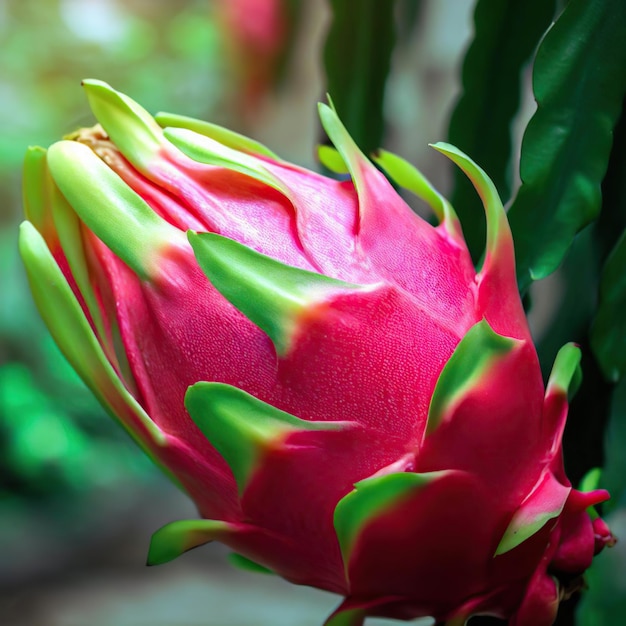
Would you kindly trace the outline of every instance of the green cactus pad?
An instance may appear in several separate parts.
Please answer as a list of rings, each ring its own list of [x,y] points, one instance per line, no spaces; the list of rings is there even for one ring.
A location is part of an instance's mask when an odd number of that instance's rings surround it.
[[[432,185],[418,169],[406,160],[390,152],[380,150],[373,157],[374,161],[384,169],[387,173],[397,184],[413,193],[430,206],[439,221],[443,222],[449,234],[458,241],[463,241],[460,223],[452,206]]]
[[[164,142],[161,129],[150,114],[137,103],[127,96],[115,90],[106,83],[98,80],[86,79],[82,83],[85,90],[93,113],[111,139],[128,160],[132,162],[135,166],[144,171],[154,157],[160,150]]]
[[[193,420],[212,445],[217,449],[232,470],[240,492],[243,493],[252,475],[262,461],[264,455],[274,447],[279,447],[286,436],[292,432],[318,430],[336,430],[347,426],[345,422],[314,422],[300,419],[274,407],[235,387],[221,383],[199,382],[189,388],[185,397],[185,406]]]
[[[505,355],[509,354],[516,346],[520,345],[520,341],[499,335],[493,331],[487,322],[484,320],[474,325],[466,334],[456,348],[441,372],[430,402],[426,432],[426,436],[432,433],[443,420],[475,385],[485,377]]]
[[[196,234],[190,231],[188,236],[198,262],[208,279],[224,297],[270,337],[279,355],[287,354],[297,327],[299,314],[315,303],[322,301],[333,293],[367,288],[339,281],[323,275],[286,265],[268,256],[259,253],[233,240],[211,233]]]
[[[69,203],[86,225],[141,278],[147,280],[158,274],[160,254],[177,243],[184,244],[183,233],[169,224],[155,213],[147,203],[137,194],[87,146],[75,141],[61,141],[52,145],[48,152],[48,163],[53,179]]]
[[[581,357],[581,350],[573,343],[568,343],[560,349],[555,360],[550,376],[547,387],[547,395],[551,395],[555,393],[560,393],[566,395],[570,401],[575,394],[582,381],[582,370],[580,365]]]
[[[339,542],[346,569],[353,549],[360,533],[370,521],[382,515],[400,503],[410,498],[412,494],[421,489],[426,485],[448,473],[444,471],[439,472],[419,473],[403,472],[368,478],[355,484],[355,489],[342,498],[336,506],[334,516],[334,526]]]
[[[224,536],[237,531],[229,523],[221,521],[205,520],[179,520],[166,525],[154,533],[151,539],[147,561],[148,565],[159,565],[173,560],[185,552],[215,540],[221,540]]]
[[[225,145],[216,140],[185,128],[166,128],[163,133],[167,139],[187,156],[197,162],[229,169],[250,177],[275,189],[290,199],[290,192],[286,186],[264,166],[263,161]]]
[[[181,128],[190,130],[210,138],[232,149],[245,152],[251,154],[255,154],[265,156],[276,161],[281,161],[279,157],[264,145],[250,138],[218,125],[205,121],[193,118],[175,114],[160,112],[155,115],[156,122],[162,127]]]

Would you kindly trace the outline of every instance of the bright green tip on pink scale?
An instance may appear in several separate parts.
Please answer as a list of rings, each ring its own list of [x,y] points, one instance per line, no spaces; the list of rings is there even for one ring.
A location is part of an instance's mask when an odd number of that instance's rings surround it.
[[[184,243],[184,235],[157,215],[147,203],[136,193],[87,146],[79,142],[66,140],[53,144],[48,151],[48,166],[54,181],[73,209],[87,226],[143,280],[159,274],[159,261],[163,253],[174,245]]]
[[[261,155],[280,162],[280,158],[268,148],[262,144],[250,138],[218,125],[205,121],[185,116],[162,112],[155,115],[156,122],[163,128],[177,128],[186,129],[207,137],[218,142],[231,149],[254,155]]]
[[[487,322],[484,320],[474,325],[466,334],[457,346],[441,373],[436,384],[430,403],[426,431],[426,435],[431,434],[437,427],[454,409],[463,399],[467,393],[472,391],[480,381],[485,379],[502,358],[521,343],[517,340],[499,335],[493,331]]]
[[[532,491],[526,498],[513,516],[497,548],[494,556],[498,556],[512,550],[537,533],[551,520],[556,518],[561,514],[571,490],[556,479],[550,471],[546,471],[540,478]]]
[[[28,148],[24,159],[23,182],[24,211],[26,217],[45,237],[52,229],[50,198],[52,183],[47,166],[47,150],[37,146]]]
[[[334,514],[334,524],[346,568],[352,552],[360,533],[371,521],[384,514],[422,488],[448,472],[439,472],[419,473],[403,472],[368,478],[355,484],[355,489],[342,498],[337,505]]]
[[[500,197],[493,182],[481,167],[476,164],[471,158],[453,145],[443,142],[438,142],[430,146],[450,159],[467,175],[478,193],[485,208],[487,223],[486,264],[491,260],[495,262],[504,239],[508,242],[512,240],[508,221]]]
[[[189,230],[188,237],[198,262],[204,273],[214,286],[224,297],[270,337],[279,355],[287,354],[297,327],[300,314],[315,303],[322,301],[335,293],[367,288],[339,281],[323,275],[286,265],[270,257],[257,252],[233,240],[211,233],[196,234]]]
[[[274,447],[279,447],[287,435],[298,431],[321,430],[333,430],[345,427],[343,422],[314,422],[300,419],[276,408],[233,386],[211,382],[199,382],[189,388],[185,397],[185,406],[191,417],[210,443],[220,453],[231,469],[240,492],[243,493],[252,475],[262,462],[264,455]]]
[[[582,381],[581,356],[580,348],[575,343],[568,343],[560,349],[555,360],[550,376],[547,387],[547,394],[560,393],[567,395],[570,400],[575,394]]]
[[[222,167],[250,177],[277,190],[289,199],[289,191],[286,186],[265,167],[262,161],[253,156],[227,146],[209,137],[185,128],[166,128],[164,134],[167,139],[187,156],[197,162],[218,167]]]
[[[124,156],[143,171],[159,152],[164,142],[162,130],[151,115],[136,102],[124,94],[115,90],[105,82],[92,79],[86,79],[82,83],[88,98],[90,106],[95,117]]]
[[[183,520],[170,523],[160,529],[153,534],[150,544],[147,561],[147,565],[159,565],[175,559],[185,552],[215,540],[219,540],[234,531],[227,522],[201,519],[199,520]]]

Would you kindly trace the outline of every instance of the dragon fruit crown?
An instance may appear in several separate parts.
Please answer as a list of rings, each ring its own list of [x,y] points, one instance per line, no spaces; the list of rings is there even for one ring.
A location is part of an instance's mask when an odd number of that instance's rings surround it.
[[[516,285],[513,244],[507,218],[493,183],[469,157],[445,142],[433,147],[463,170],[480,194],[487,217],[486,251],[479,272],[474,268],[453,208],[411,164],[383,150],[373,158],[391,178],[429,204],[440,224],[434,227],[413,213],[380,171],[357,148],[330,105],[319,105],[320,120],[334,146],[319,150],[325,164],[351,177],[340,182],[285,162],[259,143],[214,125],[168,113],[152,117],[132,99],[93,79],[83,83],[98,126],[80,130],[47,149],[30,148],[25,161],[25,213],[19,244],[36,304],[61,350],[108,411],[195,502],[201,519],[174,521],[153,534],[148,563],[163,563],[194,547],[217,539],[231,547],[239,563],[346,596],[326,626],[360,626],[369,615],[407,620],[426,615],[451,626],[464,624],[472,615],[493,615],[515,626],[547,626],[554,621],[560,599],[572,591],[595,554],[614,539],[592,507],[609,497],[603,489],[584,493],[572,488],[563,469],[561,438],[570,398],[579,378],[580,349],[570,343],[559,351],[546,390]]]

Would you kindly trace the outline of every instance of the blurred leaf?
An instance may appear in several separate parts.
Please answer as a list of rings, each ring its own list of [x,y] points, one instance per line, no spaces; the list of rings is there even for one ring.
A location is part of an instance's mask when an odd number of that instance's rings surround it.
[[[626,511],[626,456],[624,452],[626,448],[626,378],[614,388],[611,404],[610,419],[604,441],[605,455],[605,465],[601,480],[601,487],[606,488],[611,494],[611,500],[604,506],[604,510],[610,512],[621,508]]]
[[[606,466],[601,479],[601,486],[610,490],[612,500],[603,508],[610,513],[604,517],[613,532],[620,540],[612,549],[606,549],[595,558],[591,567],[585,575],[589,589],[584,593],[578,610],[577,619],[578,626],[591,626],[623,624],[626,620],[626,542],[622,541],[626,534],[626,457],[623,452],[626,448],[626,378],[614,391],[610,423],[605,442]]]
[[[409,43],[417,28],[420,22],[424,3],[423,0],[396,0],[397,6],[397,38],[400,43]]]
[[[340,117],[357,144],[366,155],[381,147],[384,129],[383,106],[385,84],[390,66],[390,59],[394,44],[393,12],[395,3],[391,0],[329,0],[333,13],[333,19],[324,50],[324,63],[327,80],[327,89]]]
[[[558,305],[537,341],[537,349],[543,373],[547,376],[550,371],[554,359],[560,347],[569,341],[583,342],[586,337],[596,304],[595,292],[597,288],[597,274],[599,268],[592,229],[585,229],[574,241],[570,251],[566,257],[556,279],[556,285],[551,288],[551,295],[558,301]]]
[[[531,281],[545,277],[558,267],[577,232],[597,217],[601,201],[600,184],[606,171],[612,140],[612,132],[618,117],[626,86],[626,40],[624,28],[626,21],[626,3],[621,0],[571,0],[556,23],[547,34],[538,51],[533,74],[533,85],[538,107],[526,130],[523,142],[520,170],[522,184],[509,214],[516,245],[519,288],[525,292]]]
[[[600,301],[597,315],[593,324],[591,334],[592,347],[597,358],[607,379],[616,382],[621,378],[626,369],[626,230],[608,260],[603,270],[600,288]]]
[[[449,131],[449,142],[466,152],[488,172],[504,202],[509,198],[511,167],[511,123],[519,107],[522,70],[551,22],[555,8],[556,0],[534,0],[503,2],[499,0],[478,0],[474,14],[475,34],[464,61],[462,75],[463,94],[457,104],[451,119]],[[486,226],[482,204],[469,180],[457,169],[454,175],[454,189],[451,201],[462,223],[465,238],[474,259],[478,260],[485,246]]]
[[[597,315],[591,330],[591,344],[595,355],[607,379],[616,382],[623,375],[626,368],[626,318],[624,314],[626,307],[626,123],[626,101],[622,110],[622,116],[616,129],[614,144],[607,173],[602,187],[603,199],[603,207],[597,235],[604,248],[610,248],[615,244],[602,272]],[[620,232],[622,237],[615,243]]]

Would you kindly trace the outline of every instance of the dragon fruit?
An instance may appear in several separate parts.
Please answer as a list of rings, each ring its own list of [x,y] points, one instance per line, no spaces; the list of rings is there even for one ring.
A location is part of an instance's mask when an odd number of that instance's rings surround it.
[[[571,487],[563,468],[561,437],[571,395],[579,380],[580,349],[570,343],[559,351],[546,391],[516,284],[513,245],[506,216],[492,181],[469,157],[446,143],[433,145],[467,174],[483,200],[488,222],[486,252],[479,272],[474,269],[454,209],[412,165],[392,154],[380,151],[374,158],[390,177],[430,205],[440,224],[434,227],[413,213],[383,175],[356,147],[331,106],[319,105],[320,120],[335,147],[321,149],[325,164],[351,175],[340,182],[287,163],[256,142],[211,124],[169,114],[152,117],[133,100],[96,80],[83,83],[99,125],[81,130],[46,149],[31,148],[25,166],[26,221],[21,227],[20,248],[36,303],[61,350],[106,408],[197,504],[199,519],[174,521],[153,534],[148,563],[163,563],[214,539],[229,545],[241,564],[272,571],[293,583],[309,585],[346,596],[326,626],[359,626],[370,615],[406,620],[425,615],[455,626],[475,615],[497,616],[516,626],[552,625],[560,599],[576,589],[594,554],[614,538],[592,507],[609,497],[603,489],[583,493]]]

